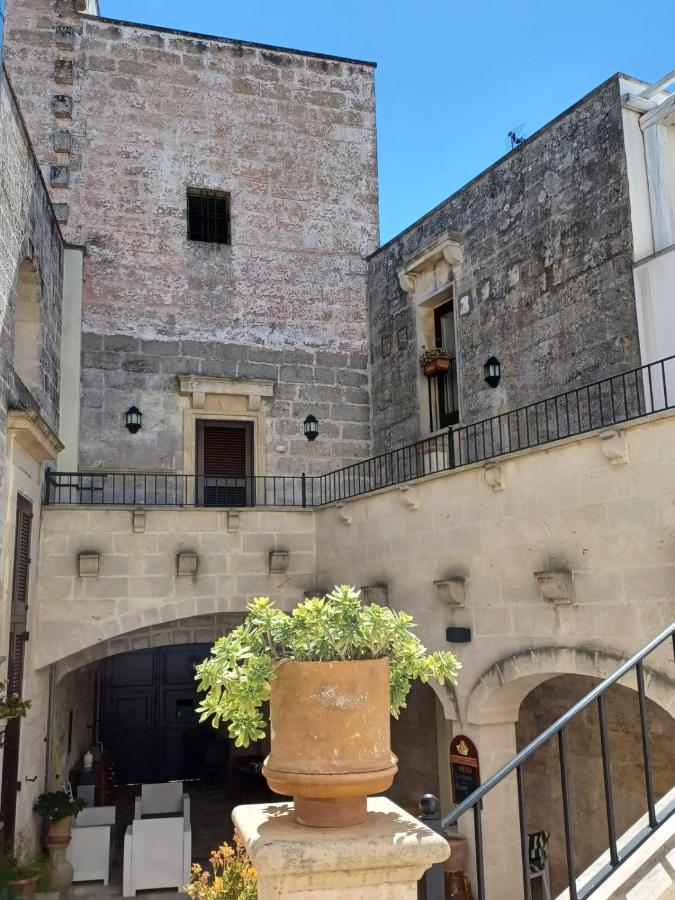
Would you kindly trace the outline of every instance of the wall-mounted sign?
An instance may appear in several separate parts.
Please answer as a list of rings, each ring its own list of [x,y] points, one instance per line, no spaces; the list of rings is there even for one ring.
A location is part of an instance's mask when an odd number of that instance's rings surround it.
[[[480,786],[480,775],[478,753],[474,743],[467,736],[459,735],[451,741],[449,759],[450,763],[453,800],[456,805],[461,802]]]

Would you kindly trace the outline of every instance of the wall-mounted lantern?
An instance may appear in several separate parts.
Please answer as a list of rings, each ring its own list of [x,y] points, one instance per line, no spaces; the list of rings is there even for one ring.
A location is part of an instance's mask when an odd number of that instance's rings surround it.
[[[485,380],[488,385],[493,388],[497,387],[499,383],[501,375],[501,365],[499,361],[496,357],[492,356],[487,359],[484,365],[484,370]]]
[[[131,434],[135,434],[142,428],[142,414],[136,406],[131,406],[126,414],[125,421],[126,427]]]
[[[311,414],[306,417],[303,423],[303,427],[305,436],[309,441],[314,441],[317,437],[319,433],[319,424],[317,418]]]

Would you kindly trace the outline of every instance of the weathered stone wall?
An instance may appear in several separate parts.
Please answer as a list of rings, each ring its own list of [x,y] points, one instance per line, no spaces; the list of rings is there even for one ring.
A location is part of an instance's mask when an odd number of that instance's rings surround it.
[[[182,434],[173,373],[279,378],[269,415],[275,422],[268,437],[292,439],[287,456],[270,456],[268,470],[296,472],[347,463],[370,452],[367,364],[366,255],[376,247],[378,236],[373,67],[365,64],[79,16],[67,0],[9,0],[6,33],[7,61],[20,85],[32,134],[69,240],[87,247],[83,304],[84,354],[81,466],[156,468],[172,464]],[[186,188],[190,187],[225,190],[231,193],[232,246],[186,240]],[[120,423],[126,409],[141,396],[145,411],[161,415],[155,445],[120,460]],[[321,420],[326,442],[300,443],[301,422],[310,410]]]
[[[575,864],[578,875],[607,849],[608,844],[597,708],[594,703],[567,728],[568,754],[567,758],[571,805],[575,834]],[[636,691],[617,685],[605,695],[608,736],[617,836],[621,835],[645,813],[646,808],[638,698]],[[558,744],[555,739],[543,746],[524,767],[528,831],[547,830],[551,835],[548,848],[551,879],[554,897],[567,886],[567,877],[558,750]],[[580,676],[560,676],[544,683],[527,696],[522,705],[517,725],[517,738],[519,751],[543,731],[595,686],[596,680]],[[647,701],[655,795],[659,798],[672,788],[674,771],[675,719],[654,703]]]
[[[399,286],[395,266],[447,229],[464,235],[463,260],[454,277],[460,388],[460,420],[473,422],[640,364],[632,273],[632,237],[618,78],[612,78],[375,253],[369,262],[369,302],[375,451],[395,447],[420,437],[419,405],[428,403],[426,395],[417,399],[417,357],[415,311],[410,297]],[[484,384],[483,364],[493,354],[502,362],[502,381],[496,390]]]

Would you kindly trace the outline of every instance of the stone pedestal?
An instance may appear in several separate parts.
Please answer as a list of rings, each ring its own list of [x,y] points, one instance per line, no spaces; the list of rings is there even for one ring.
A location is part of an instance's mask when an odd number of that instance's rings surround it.
[[[362,900],[417,900],[417,882],[431,864],[445,861],[449,853],[448,842],[386,798],[368,798],[368,816],[362,824],[346,828],[307,828],[294,822],[291,803],[250,805],[234,808],[233,819],[258,874],[258,900]]]

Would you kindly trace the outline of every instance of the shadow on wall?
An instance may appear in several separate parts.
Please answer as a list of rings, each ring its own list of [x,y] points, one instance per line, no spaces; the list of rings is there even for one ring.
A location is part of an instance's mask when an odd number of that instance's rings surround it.
[[[415,681],[407,699],[407,706],[402,712],[398,720],[391,719],[391,737],[392,751],[398,758],[399,771],[390,790],[385,794],[393,801],[414,815],[418,815],[418,801],[423,794],[430,793],[440,796],[437,743],[436,710],[437,701],[433,688]]]
[[[568,766],[574,834],[575,869],[578,876],[607,849],[608,843],[597,706],[592,704],[574,720],[567,730],[568,744]],[[637,692],[616,684],[605,696],[617,835],[621,834],[646,812],[645,785]],[[567,876],[558,751],[558,742],[554,738],[524,764],[528,831],[546,830],[550,833],[549,858],[551,881],[554,897],[567,886]],[[521,750],[596,685],[600,681],[586,676],[562,675],[545,682],[530,693],[522,703],[517,724],[517,748]],[[657,800],[672,787],[674,771],[675,720],[664,710],[648,699],[647,706],[650,730],[654,784]]]

